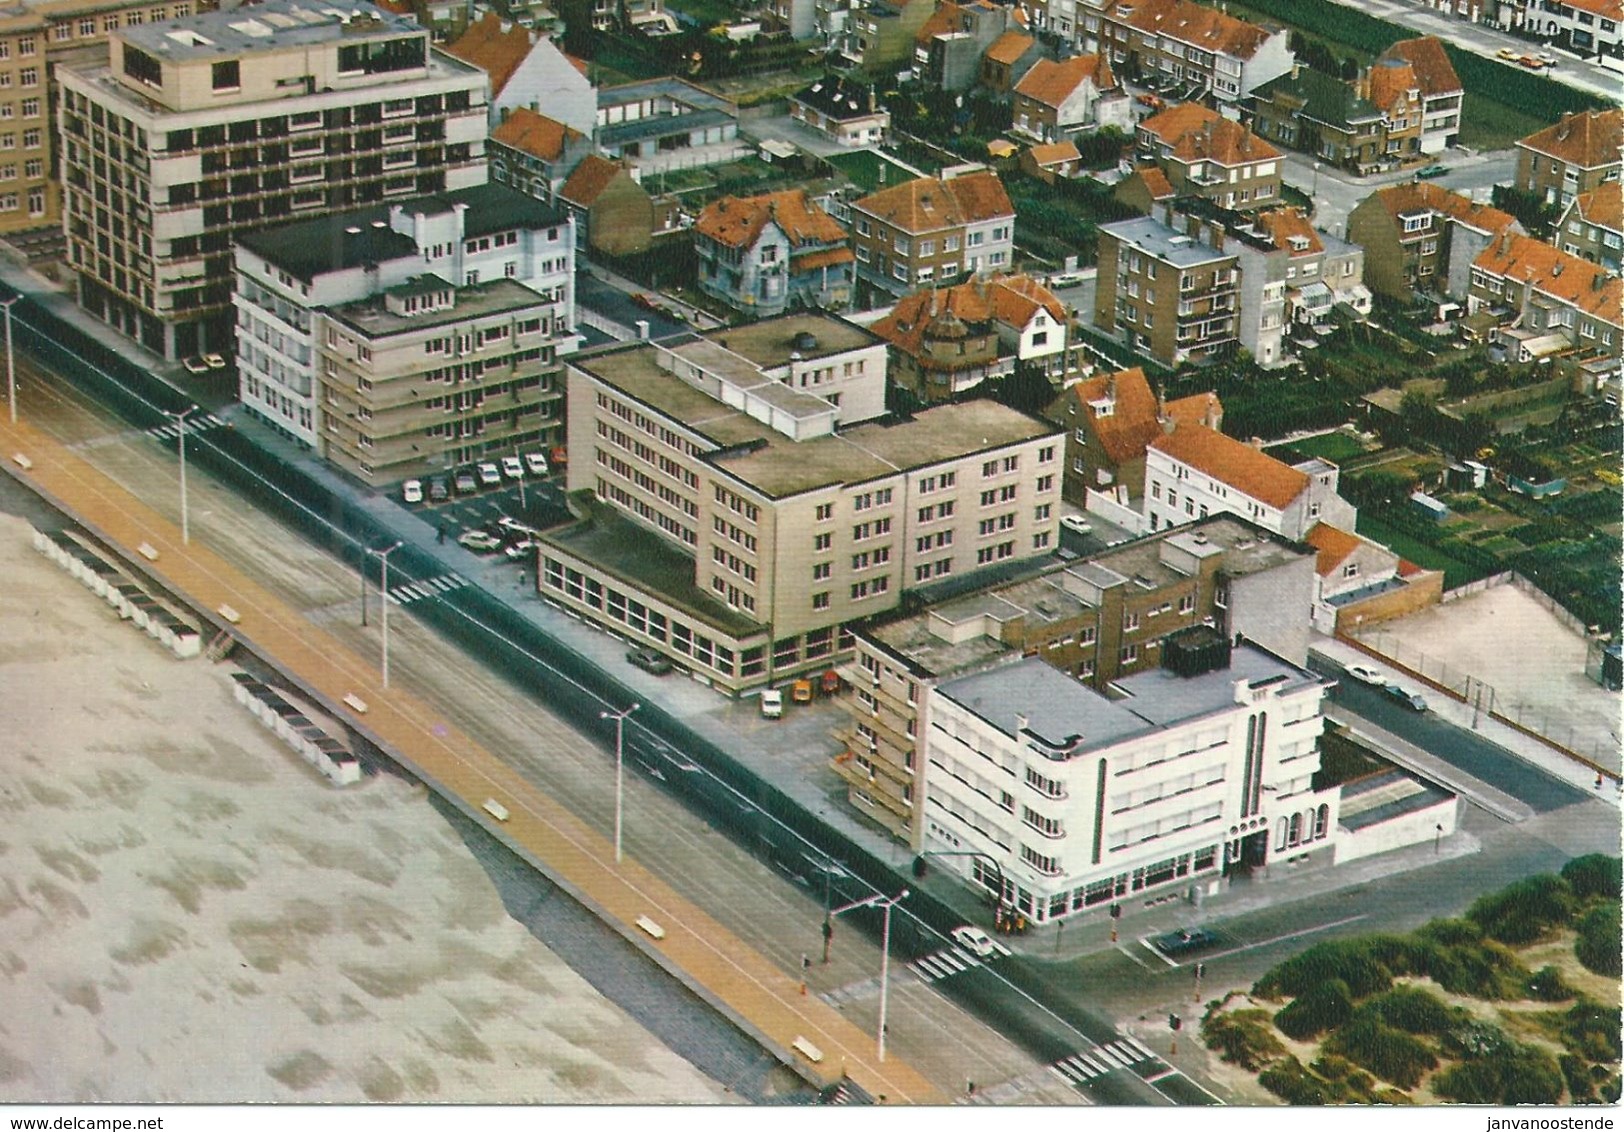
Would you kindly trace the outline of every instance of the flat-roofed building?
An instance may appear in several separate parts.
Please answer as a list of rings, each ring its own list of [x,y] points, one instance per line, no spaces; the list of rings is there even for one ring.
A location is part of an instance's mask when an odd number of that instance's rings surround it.
[[[1169,214],[1162,218],[1144,217],[1102,225],[1099,229],[1098,282],[1093,323],[1103,332],[1120,338],[1136,351],[1171,367],[1231,350],[1239,340],[1239,292],[1241,273],[1236,251],[1216,246],[1169,224]]]
[[[431,51],[427,29],[358,0],[341,10],[290,0],[268,0],[256,6],[119,29],[110,36],[107,61],[58,66],[62,98],[59,118],[69,263],[77,278],[79,302],[88,312],[157,353],[171,358],[234,348],[231,242],[240,234],[281,221],[484,183],[486,75],[476,68]]]
[[[571,360],[568,367],[569,489],[596,497],[592,519],[542,536],[542,594],[657,649],[726,690],[736,691],[830,665],[851,647],[846,625],[898,605],[904,591],[933,579],[1052,553],[1056,540],[1060,444],[1054,427],[987,400],[941,407],[902,421],[886,418],[836,427],[863,395],[849,385],[836,406],[829,398],[837,381],[866,381],[883,398],[884,368],[871,360],[866,332],[849,359],[865,372],[843,378],[845,364],[787,357],[777,366],[772,344],[752,342],[751,335],[775,335],[791,345],[808,332],[827,345],[840,334],[840,320],[824,317],[820,331],[774,329],[771,321],[663,343],[633,345]],[[642,532],[641,544],[659,543],[667,564],[651,577],[649,562],[597,555],[613,545],[638,546],[627,527]]]

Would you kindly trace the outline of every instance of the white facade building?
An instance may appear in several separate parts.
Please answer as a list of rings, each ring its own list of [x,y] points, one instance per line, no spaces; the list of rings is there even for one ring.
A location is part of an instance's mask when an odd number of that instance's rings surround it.
[[[926,716],[925,849],[952,853],[936,860],[994,893],[1002,880],[1004,902],[1033,923],[1047,922],[1154,889],[1214,890],[1223,876],[1334,845],[1339,790],[1314,791],[1326,680],[1244,642],[1227,659],[1211,655],[1191,676],[1158,669],[1119,679],[1113,686],[1123,697],[1110,699],[1034,657],[941,684],[928,693]],[[1215,635],[1207,648],[1225,647]]]

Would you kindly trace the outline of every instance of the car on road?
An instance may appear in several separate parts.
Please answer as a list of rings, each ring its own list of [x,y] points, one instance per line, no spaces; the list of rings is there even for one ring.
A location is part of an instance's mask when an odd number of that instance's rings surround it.
[[[651,295],[647,293],[638,293],[632,296],[633,302],[643,308],[652,312],[663,312],[663,308],[659,302]]]
[[[428,488],[428,497],[431,502],[438,503],[446,501],[450,494],[448,482],[444,477],[435,477],[430,480]]]
[[[674,667],[670,660],[652,648],[645,647],[629,650],[626,655],[626,660],[635,667],[654,675],[664,675],[673,671]]]
[[[458,471],[455,475],[454,481],[457,492],[461,494],[472,494],[478,490],[478,483],[472,471],[464,469]]]
[[[226,368],[227,362],[224,356],[216,353],[204,354],[202,359],[208,369],[213,370]]]
[[[1154,937],[1149,941],[1157,951],[1169,958],[1204,950],[1213,946],[1218,942],[1215,934],[1207,929],[1199,928],[1181,928],[1171,932]]]
[[[1420,695],[1397,684],[1388,683],[1383,689],[1386,695],[1404,706],[1418,713],[1428,711],[1427,701]]]
[[[497,526],[515,535],[526,536],[536,533],[534,528],[520,520],[504,515],[497,519]]]
[[[502,548],[502,540],[482,530],[470,530],[459,536],[457,541],[461,546],[479,553],[489,553]]]
[[[1416,177],[1424,179],[1436,178],[1447,174],[1449,171],[1447,166],[1440,164],[1434,164],[1421,169],[1416,173]]]
[[[764,718],[774,719],[781,718],[783,714],[784,700],[782,691],[770,689],[762,692],[759,707],[761,714]]]
[[[538,544],[531,539],[524,539],[506,546],[503,552],[510,560],[518,560],[534,553]]]
[[[1079,271],[1057,273],[1049,277],[1046,285],[1050,288],[1063,288],[1078,285],[1084,281],[1084,274]]]
[[[182,362],[183,367],[190,375],[201,375],[209,372],[209,367],[206,361],[200,356],[184,358]]]
[[[1519,64],[1525,68],[1532,70],[1539,70],[1544,68],[1546,64],[1543,60],[1536,56],[1530,55],[1524,55],[1518,60]]]
[[[1381,672],[1370,666],[1359,664],[1345,666],[1344,670],[1347,676],[1354,680],[1372,687],[1381,687],[1387,685],[1387,679]]]
[[[530,475],[539,478],[545,477],[549,474],[549,470],[546,458],[541,452],[530,452],[523,455],[523,461]]]
[[[1091,523],[1080,516],[1072,515],[1066,515],[1061,518],[1060,523],[1062,527],[1075,533],[1082,535],[1092,534],[1093,529]]]
[[[500,462],[502,474],[510,479],[517,480],[524,478],[525,469],[522,460],[516,454],[502,457]]]
[[[482,486],[489,487],[499,486],[501,482],[501,473],[495,462],[479,462],[476,467],[479,480]]]
[[[983,929],[965,924],[950,931],[950,938],[961,947],[980,958],[988,958],[996,954],[996,947],[990,936]]]
[[[1514,49],[1506,48],[1502,48],[1497,51],[1497,57],[1503,60],[1514,61],[1520,58],[1520,53]]]
[[[1160,110],[1164,104],[1163,99],[1154,94],[1148,93],[1141,93],[1136,97],[1135,101],[1139,104],[1147,107],[1153,110]]]
[[[409,479],[402,485],[402,497],[405,503],[410,504],[422,503],[424,499],[424,487],[422,481],[418,479]]]

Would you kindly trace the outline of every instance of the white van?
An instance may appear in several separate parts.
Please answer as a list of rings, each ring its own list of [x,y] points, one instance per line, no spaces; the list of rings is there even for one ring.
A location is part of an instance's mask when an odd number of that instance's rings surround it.
[[[760,709],[763,717],[771,719],[780,718],[783,713],[783,695],[781,691],[768,689],[762,692],[760,700]]]

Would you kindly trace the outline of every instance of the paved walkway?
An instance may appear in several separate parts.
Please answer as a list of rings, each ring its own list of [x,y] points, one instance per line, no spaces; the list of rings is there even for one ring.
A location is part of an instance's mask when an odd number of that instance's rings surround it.
[[[821,1000],[800,995],[797,982],[631,859],[616,865],[608,841],[452,725],[427,713],[412,697],[383,689],[374,668],[201,545],[184,546],[175,526],[76,455],[25,422],[0,425],[6,469],[112,545],[119,546],[160,584],[224,627],[229,618],[217,611],[228,605],[241,619],[230,627],[255,653],[290,676],[436,788],[758,1040],[812,1079],[831,1085],[845,1075],[876,1097],[898,1103],[940,1103],[945,1100],[927,1080],[901,1061],[876,1062],[870,1038]],[[485,800],[495,800],[511,817],[496,822],[483,810]],[[798,1041],[820,1052],[815,1063],[796,1050]]]

